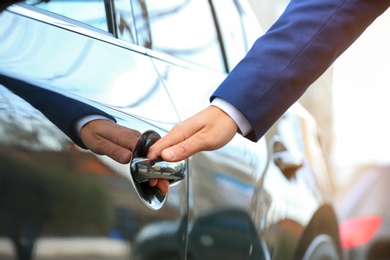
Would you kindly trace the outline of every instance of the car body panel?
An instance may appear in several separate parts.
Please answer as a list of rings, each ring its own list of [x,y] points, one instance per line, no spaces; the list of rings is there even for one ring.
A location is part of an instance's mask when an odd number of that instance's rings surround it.
[[[33,254],[37,257],[55,258],[62,256],[70,258],[141,259],[214,259],[219,256],[228,259],[292,259],[299,250],[299,242],[316,212],[331,201],[327,192],[331,185],[321,162],[321,155],[313,123],[298,104],[288,111],[262,139],[255,143],[238,134],[228,145],[215,151],[198,153],[186,160],[185,178],[171,186],[167,197],[156,195],[157,201],[146,201],[135,188],[128,164],[122,166],[107,157],[94,154],[77,146],[39,111],[8,90],[6,86],[0,86],[1,132],[1,167],[3,194],[0,206],[0,256],[11,257],[17,253],[27,259]],[[228,2],[229,10],[242,10],[234,16],[242,19],[241,27],[228,28],[226,15],[222,16],[221,2],[216,1],[213,15],[208,21],[219,22],[220,37],[213,49],[226,47],[223,61],[227,64],[211,70],[204,62],[197,62],[198,57],[181,52],[170,54],[169,38],[161,37],[161,41],[152,41],[153,32],[163,25],[156,22],[151,29],[145,28],[149,21],[158,21],[172,12],[178,2],[180,17],[188,16],[191,6],[209,7],[212,1],[188,2],[172,1],[169,12],[157,12],[160,2],[147,1],[146,7],[141,1],[134,1],[130,6],[123,1],[118,1],[117,15],[125,19],[127,25],[134,25],[122,37],[119,25],[117,31],[95,24],[95,20],[74,21],[75,17],[67,17],[45,10],[24,4],[14,5],[0,15],[0,74],[27,82],[33,86],[48,90],[97,108],[113,116],[119,124],[142,132],[152,130],[163,136],[176,124],[194,114],[209,104],[208,97],[226,76],[225,69],[231,70],[261,31],[254,29],[255,33],[241,31],[252,19],[244,1]],[[303,156],[303,165],[290,180],[274,162],[275,152],[272,146],[276,138],[281,139],[288,152],[295,151]],[[14,253],[6,242],[12,240],[17,249]],[[23,245],[20,240],[27,237],[28,244]],[[239,53],[227,55],[240,47]],[[194,26],[193,31],[205,28]],[[228,41],[225,47],[221,39]],[[135,14],[130,19],[126,14]],[[104,1],[90,1],[100,4]],[[149,13],[142,12],[148,7]]]

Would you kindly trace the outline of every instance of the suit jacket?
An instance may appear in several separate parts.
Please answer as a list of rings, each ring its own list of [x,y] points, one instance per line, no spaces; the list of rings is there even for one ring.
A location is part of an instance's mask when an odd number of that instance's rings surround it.
[[[108,114],[92,106],[57,93],[37,86],[17,79],[0,74],[0,85],[4,86],[17,95],[29,103],[38,110],[70,138],[74,143],[83,148],[87,148],[74,130],[74,124],[76,120],[84,116],[91,115],[102,115],[116,122],[115,118]]]
[[[219,97],[231,103],[246,117],[253,129],[247,136],[251,140],[256,141],[262,137],[266,132],[278,119],[305,91],[363,32],[370,24],[390,6],[390,0],[292,0],[282,15],[266,33],[255,42],[253,46],[244,58],[232,71],[217,89],[211,98]]]

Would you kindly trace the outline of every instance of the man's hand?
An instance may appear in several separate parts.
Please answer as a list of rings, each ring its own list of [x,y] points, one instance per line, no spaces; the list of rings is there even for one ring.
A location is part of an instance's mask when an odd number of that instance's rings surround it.
[[[209,107],[198,113],[192,117],[173,127],[171,131],[149,148],[148,158],[161,158],[166,161],[174,162],[183,160],[201,151],[207,151],[219,149],[228,143],[233,138],[237,131],[238,127],[232,118],[220,109],[214,106],[209,106]]]
[[[133,151],[138,140],[141,135],[142,134],[138,131],[121,126],[113,122],[106,120],[94,120],[89,122],[80,129],[80,136],[84,144],[94,153],[102,155],[106,155],[118,162],[124,164],[129,163]]]
[[[118,162],[124,164],[129,163],[132,153],[141,134],[139,131],[138,131],[121,126],[113,122],[106,120],[94,120],[89,122],[81,128],[80,136],[84,144],[94,153],[102,155],[106,155]],[[149,186],[155,186],[160,190],[162,194],[167,194],[169,187],[169,181],[162,179],[149,180]]]

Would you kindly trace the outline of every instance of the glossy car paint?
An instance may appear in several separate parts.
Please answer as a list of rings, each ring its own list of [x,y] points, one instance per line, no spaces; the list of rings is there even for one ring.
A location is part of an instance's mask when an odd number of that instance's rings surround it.
[[[36,258],[109,259],[289,259],[297,258],[312,259],[323,254],[338,257],[339,251],[337,226],[331,205],[331,182],[323,162],[314,121],[298,104],[292,107],[258,143],[252,143],[238,134],[227,146],[216,151],[199,153],[186,161],[185,179],[172,185],[168,195],[161,200],[145,200],[133,186],[129,165],[121,165],[106,157],[93,154],[76,146],[41,113],[1,85],[1,149],[2,201],[0,205],[0,256],[12,259],[17,253],[23,259],[30,259],[31,252]],[[152,130],[163,136],[174,125],[207,106],[209,96],[239,59],[261,31],[246,32],[244,41],[238,41],[227,22],[233,15],[243,18],[241,28],[254,28],[244,25],[255,21],[246,3],[240,0],[237,5],[229,4],[229,11],[221,7],[224,1],[214,1],[214,11],[218,17],[221,39],[225,40],[226,56],[219,69],[209,69],[207,64],[188,62],[177,53],[170,56],[165,49],[175,42],[173,36],[169,37],[162,33],[160,45],[152,45],[144,26],[147,20],[136,15],[131,30],[137,36],[137,40],[118,39],[98,28],[24,4],[15,5],[0,15],[0,73],[64,95],[98,108],[114,116],[119,124],[142,131]],[[285,151],[284,173],[275,162],[275,142],[285,145]],[[141,2],[133,1],[132,6],[134,15]],[[154,31],[168,28],[151,24]],[[206,1],[199,1],[192,5],[206,5]]]

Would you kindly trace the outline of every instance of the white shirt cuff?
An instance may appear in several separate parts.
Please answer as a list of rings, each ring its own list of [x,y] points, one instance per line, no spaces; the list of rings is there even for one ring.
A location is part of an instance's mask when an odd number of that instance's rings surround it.
[[[93,115],[89,115],[82,117],[76,121],[74,125],[76,133],[80,138],[80,132],[82,127],[86,124],[92,121],[101,119],[110,121],[115,122],[110,119],[102,115],[99,115],[95,114]]]
[[[247,135],[252,129],[251,125],[250,124],[244,115],[235,107],[232,104],[225,100],[217,97],[218,98],[214,98],[211,104],[219,108],[229,115],[235,122],[239,128],[240,132],[243,136]]]

